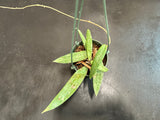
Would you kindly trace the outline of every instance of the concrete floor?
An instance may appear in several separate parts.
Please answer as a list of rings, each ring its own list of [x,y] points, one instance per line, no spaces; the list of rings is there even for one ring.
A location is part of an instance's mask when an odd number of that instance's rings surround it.
[[[23,10],[14,10],[0,9],[0,95],[0,119],[3,120],[159,120],[160,118],[160,46],[160,0],[136,0],[132,1],[126,0],[108,0],[107,3],[110,31],[112,41],[108,62],[109,71],[105,74],[99,95],[91,98],[88,89],[89,81],[86,80],[81,86],[73,97],[60,107],[44,114],[41,114],[42,110],[46,107],[71,76],[70,65],[64,65],[52,63],[52,60],[69,52],[70,52],[73,20],[48,9],[36,7]],[[74,15],[74,0],[50,0],[46,1],[40,0],[0,0],[0,5],[11,6],[24,6],[29,4],[38,3],[51,6],[63,11],[71,15]],[[102,1],[97,2],[97,0],[87,0],[85,3],[82,18],[91,20],[103,26],[105,25],[104,18]],[[87,28],[91,29],[93,38],[105,43],[107,43],[105,33],[100,29],[86,23],[81,23],[80,29],[85,32]]]

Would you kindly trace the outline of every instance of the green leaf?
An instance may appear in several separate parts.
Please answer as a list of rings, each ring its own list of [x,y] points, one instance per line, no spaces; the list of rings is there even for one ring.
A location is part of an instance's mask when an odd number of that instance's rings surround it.
[[[103,65],[103,63],[102,61],[98,67],[98,71],[99,70],[103,72],[107,72],[108,70],[108,68]]]
[[[97,96],[99,92],[102,81],[104,73],[105,72],[102,72],[98,70],[97,71],[93,77],[93,86],[96,97]]]
[[[86,42],[86,40],[84,36],[80,30],[78,28],[78,32],[82,41],[84,46],[85,46]]]
[[[91,65],[90,76],[89,74],[90,80],[96,72],[104,57],[107,50],[107,45],[105,44],[103,44],[99,49],[96,54],[94,59],[93,60],[92,67]]]
[[[73,63],[76,62],[81,61],[87,59],[87,56],[86,51],[82,51],[78,52],[73,52],[72,56],[73,54]],[[66,54],[68,55],[65,55],[61,57],[60,57],[53,61],[53,62],[60,63],[71,63],[71,54]]]
[[[91,33],[89,29],[87,29],[86,36],[86,48],[88,59],[89,60],[91,60],[92,56],[92,38]]]
[[[98,70],[103,72],[107,72],[108,70],[108,68],[103,65],[103,63],[102,61],[98,67]],[[91,62],[92,65],[93,61],[93,59]]]
[[[78,88],[84,79],[87,74],[88,69],[86,67],[82,67],[82,68],[76,71],[73,75],[68,81],[58,94],[56,96],[47,107],[42,113],[49,111],[53,109],[54,109],[62,104],[72,96],[73,94]]]

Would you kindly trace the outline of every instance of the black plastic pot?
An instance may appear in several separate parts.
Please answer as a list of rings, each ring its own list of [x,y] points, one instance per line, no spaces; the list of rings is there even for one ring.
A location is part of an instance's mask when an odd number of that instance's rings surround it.
[[[81,40],[80,42],[76,42],[75,46],[73,47],[73,51],[75,51],[75,50],[78,46],[83,45],[83,42]],[[103,44],[101,43],[100,42],[96,40],[92,40],[94,44],[95,44],[99,47]],[[107,63],[107,51],[103,60],[103,64],[106,65]],[[77,71],[75,70],[77,70],[75,65],[74,64],[73,70]]]

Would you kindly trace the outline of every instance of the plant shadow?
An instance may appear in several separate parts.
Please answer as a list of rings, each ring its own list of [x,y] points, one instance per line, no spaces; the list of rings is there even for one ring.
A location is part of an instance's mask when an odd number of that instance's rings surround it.
[[[53,119],[60,120],[103,120],[109,119],[110,120],[135,120],[134,114],[133,114],[131,109],[129,107],[125,107],[127,106],[122,97],[117,91],[115,92],[119,95],[116,98],[108,94],[104,96],[100,94],[99,96],[101,100],[94,100],[98,98],[96,97],[94,97],[93,80],[86,76],[82,84],[72,96],[64,103],[60,106],[54,110],[54,114]],[[71,71],[71,75],[73,75],[74,71]],[[87,101],[89,96],[89,98],[92,98],[88,101]],[[85,93],[86,90],[89,93]],[[100,101],[105,101],[101,103],[100,102]]]
[[[83,83],[84,83],[84,89],[88,84],[88,90],[91,100],[93,98],[94,94],[93,81],[93,79],[89,79],[89,78],[90,77],[86,76]]]
[[[126,107],[126,103],[122,100],[122,96],[117,91],[115,92],[119,95],[116,98],[108,94],[104,96],[100,94],[99,96],[101,100],[102,101],[106,101],[101,103],[100,104],[99,100],[94,100],[98,98],[96,97],[94,97],[93,80],[88,78],[90,77],[86,76],[82,84],[72,96],[64,103],[60,106],[54,110],[54,114],[53,118],[57,120],[100,120],[107,120],[105,119],[114,120],[135,120],[135,118],[133,114],[131,109],[128,107]],[[71,75],[74,75],[72,74],[76,71],[70,71]],[[91,98],[88,103],[88,97]],[[85,93],[86,89],[88,93]],[[89,97],[88,95],[89,93]]]
[[[135,120],[135,117],[132,111],[129,107],[126,107],[126,105],[124,101],[122,101],[120,97],[117,99],[111,98],[105,101],[106,102],[98,106],[95,104],[98,104],[98,102],[97,100],[94,104],[93,102],[92,105],[93,106],[87,105],[91,103],[77,104],[73,103],[75,102],[70,101],[71,103],[67,106],[62,106],[55,110],[56,119],[59,120],[83,120],[81,119],[86,120]],[[103,99],[102,95],[101,98],[102,99]],[[79,102],[78,100],[77,102]]]

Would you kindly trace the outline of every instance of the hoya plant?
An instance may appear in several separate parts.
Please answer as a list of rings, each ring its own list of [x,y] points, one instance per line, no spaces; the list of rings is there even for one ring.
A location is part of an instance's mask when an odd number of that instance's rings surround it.
[[[82,50],[73,52],[58,58],[52,62],[66,64],[73,62],[76,66],[76,64],[82,64],[82,65],[79,69],[78,67],[75,73],[74,73],[65,85],[55,97],[47,107],[42,113],[49,111],[56,108],[62,104],[72,96],[81,84],[86,76],[87,76],[91,79],[89,80],[93,80],[93,86],[96,97],[97,96],[100,89],[100,88],[104,73],[108,71],[107,67],[104,66],[103,61],[104,58],[107,50],[107,45],[105,44],[101,45],[96,51],[93,47],[93,44],[91,32],[88,28],[86,34],[86,37],[84,36],[80,30],[78,30],[78,32],[82,41],[82,47],[85,47]],[[71,58],[72,55],[72,60]]]

